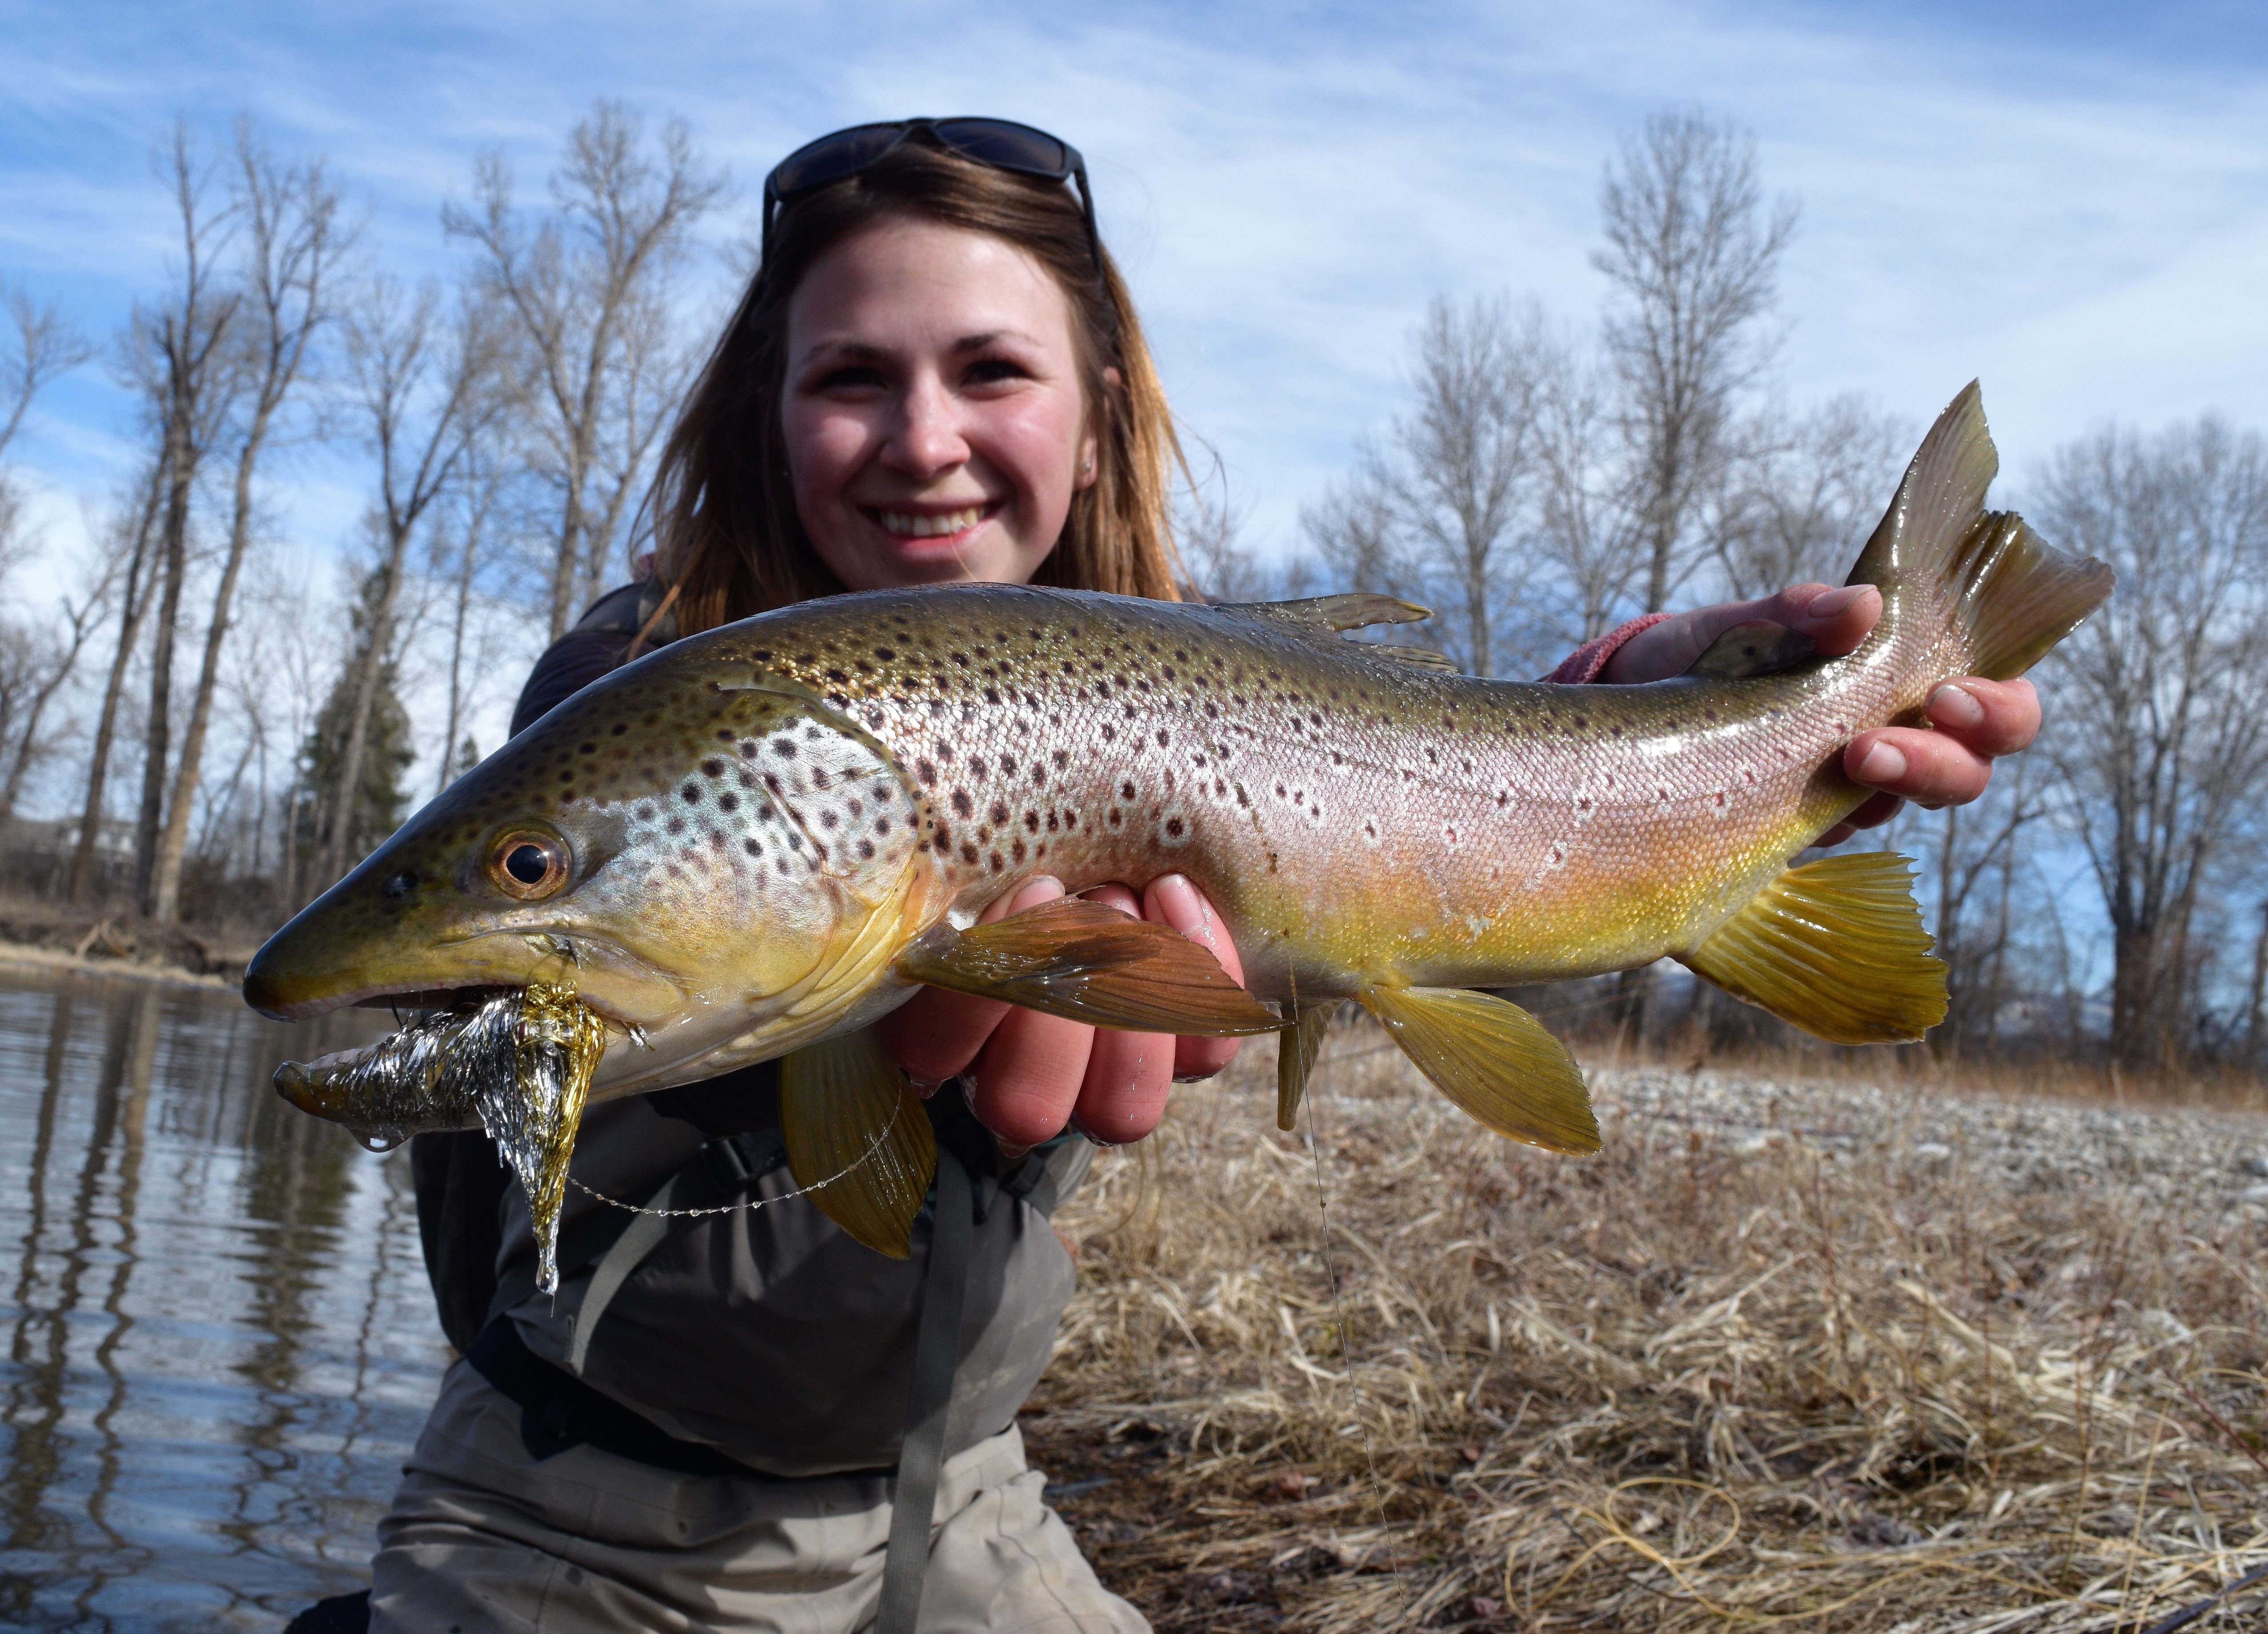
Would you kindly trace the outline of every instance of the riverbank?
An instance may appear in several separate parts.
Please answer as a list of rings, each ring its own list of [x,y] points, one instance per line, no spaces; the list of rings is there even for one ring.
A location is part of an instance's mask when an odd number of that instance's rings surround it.
[[[256,931],[242,927],[155,924],[124,910],[78,909],[32,898],[0,898],[0,966],[221,988],[235,988],[261,939]]]
[[[1594,1069],[1605,1150],[1585,1160],[1532,1152],[1479,1130],[1419,1083],[1368,1029],[1338,1036],[1297,1137],[1273,1130],[1270,1052],[1248,1049],[1229,1086],[1184,1089],[1158,1139],[1105,1159],[1062,1223],[1083,1244],[1080,1285],[1053,1365],[1023,1423],[1035,1457],[1103,1575],[1164,1630],[1688,1630],[1768,1620],[1861,1634],[2143,1630],[2268,1565],[2268,1119],[2253,1113],[2119,1106],[1705,1071]],[[2268,1597],[2261,1580],[2183,1627],[2257,1627]]]

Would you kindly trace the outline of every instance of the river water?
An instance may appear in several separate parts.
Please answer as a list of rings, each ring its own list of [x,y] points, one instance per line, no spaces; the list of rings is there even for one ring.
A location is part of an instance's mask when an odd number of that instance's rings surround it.
[[[0,1628],[48,1630],[273,1630],[311,1601],[365,1583],[374,1527],[437,1386],[446,1355],[423,1278],[406,1152],[384,1159],[364,1152],[343,1130],[292,1110],[269,1086],[275,1064],[374,1036],[383,1019],[357,1012],[289,1027],[261,1019],[227,990],[0,969],[0,1387],[6,1467],[0,1503]]]

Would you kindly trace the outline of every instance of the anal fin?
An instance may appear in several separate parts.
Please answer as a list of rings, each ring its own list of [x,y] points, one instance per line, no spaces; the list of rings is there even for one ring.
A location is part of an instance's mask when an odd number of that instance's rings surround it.
[[[1329,1023],[1340,1005],[1336,999],[1298,1007],[1293,1023],[1280,1029],[1278,1064],[1277,1126],[1287,1132],[1294,1129],[1297,1112]]]
[[[1138,919],[1101,903],[1065,897],[990,924],[955,932],[945,926],[919,938],[898,958],[896,972],[908,980],[1006,1002],[1085,1023],[1123,1030],[1223,1037],[1276,1032],[1284,1023],[1230,977],[1210,951],[1166,925]]]
[[[1680,962],[1726,991],[1824,1040],[1845,1044],[1911,1041],[1944,1018],[1947,1006],[1946,966],[1935,957],[1911,890],[1909,860],[1891,851],[1862,851],[1824,857],[1786,871]]]
[[[1372,986],[1357,996],[1415,1064],[1452,1102],[1486,1126],[1513,1139],[1563,1152],[1594,1152],[1602,1143],[1580,1068],[1568,1050],[1528,1012],[1501,997],[1463,989]]]
[[[893,1258],[906,1258],[910,1251],[910,1229],[934,1176],[937,1159],[934,1135],[922,1104],[895,1060],[870,1030],[861,1030],[806,1047],[783,1058],[780,1077],[781,1119],[791,1173],[820,1210],[858,1242]]]

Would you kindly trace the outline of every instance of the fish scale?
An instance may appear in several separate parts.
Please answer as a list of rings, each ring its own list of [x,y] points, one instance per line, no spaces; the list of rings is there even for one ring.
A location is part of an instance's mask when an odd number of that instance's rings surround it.
[[[782,1116],[796,1172],[867,1149],[891,1154],[814,1199],[863,1242],[902,1254],[932,1153],[909,1090],[866,1029],[925,983],[1125,1029],[1228,1034],[1280,1029],[1278,1110],[1287,1127],[1331,1005],[1359,1000],[1445,1094],[1494,1130],[1561,1151],[1590,1150],[1598,1139],[1574,1060],[1530,1015],[1481,990],[1624,969],[1669,954],[1731,993],[1837,1042],[1915,1038],[1944,1012],[1944,985],[1900,857],[1863,851],[1792,865],[1789,859],[1866,797],[1841,769],[1842,750],[1867,727],[1921,722],[1924,700],[1948,676],[2021,674],[2110,593],[2108,570],[2064,556],[1982,501],[1997,464],[1973,384],[1933,426],[1852,576],[1882,590],[1883,615],[1855,652],[1825,660],[1735,629],[1683,678],[1637,687],[1564,687],[1457,676],[1432,655],[1345,638],[1343,630],[1424,615],[1406,604],[1365,593],[1267,606],[1209,607],[997,584],[880,591],[801,604],[681,640],[585,688],[474,769],[272,939],[247,969],[247,997],[276,1016],[463,990],[556,988],[613,1029],[589,1090],[600,1101],[783,1056]],[[1244,986],[1178,934],[1071,899],[985,924],[983,911],[1042,873],[1077,891],[1185,873],[1216,904],[1242,959]],[[294,1101],[357,1127],[455,1127],[467,1115],[407,1078],[431,1048],[300,1069]]]

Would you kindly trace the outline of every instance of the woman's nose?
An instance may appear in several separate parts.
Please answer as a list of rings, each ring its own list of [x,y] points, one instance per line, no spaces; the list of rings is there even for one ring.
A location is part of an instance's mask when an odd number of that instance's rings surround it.
[[[912,475],[928,477],[966,462],[970,453],[961,425],[957,404],[939,381],[917,381],[909,386],[901,401],[898,420],[883,453],[887,463]]]

